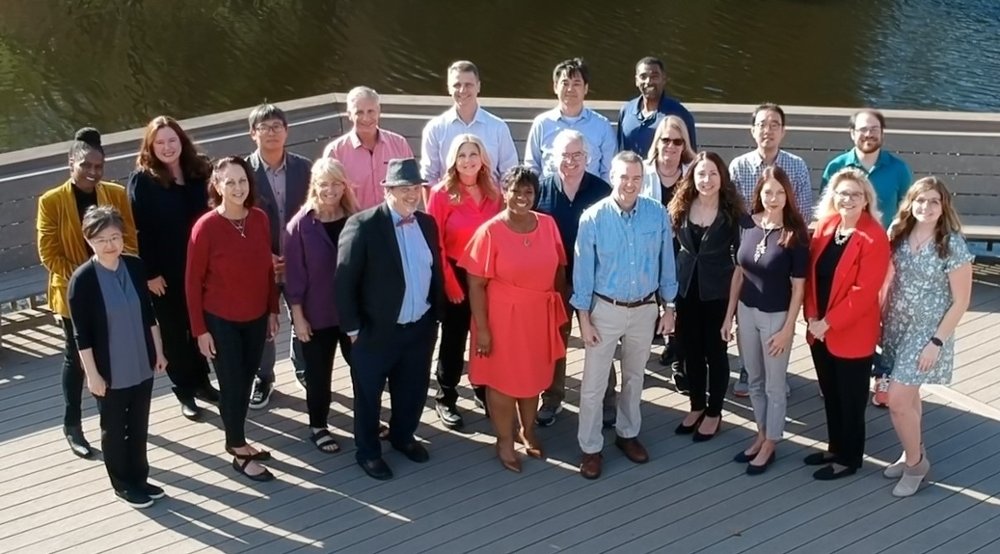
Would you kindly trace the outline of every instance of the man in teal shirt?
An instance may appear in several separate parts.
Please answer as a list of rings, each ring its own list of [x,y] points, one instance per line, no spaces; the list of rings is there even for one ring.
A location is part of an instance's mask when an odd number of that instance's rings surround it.
[[[824,191],[830,178],[837,172],[846,167],[855,167],[865,171],[876,192],[878,208],[882,213],[882,225],[887,229],[895,216],[899,205],[913,181],[912,173],[907,163],[899,157],[883,149],[883,135],[885,128],[885,118],[878,110],[864,109],[854,114],[850,120],[851,137],[856,147],[830,160],[823,174],[820,189]]]

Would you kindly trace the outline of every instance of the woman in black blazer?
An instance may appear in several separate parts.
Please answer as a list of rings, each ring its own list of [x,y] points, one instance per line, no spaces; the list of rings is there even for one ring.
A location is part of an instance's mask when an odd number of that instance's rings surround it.
[[[149,467],[146,450],[153,372],[163,372],[166,366],[160,335],[148,291],[146,275],[140,258],[122,254],[124,223],[120,212],[112,206],[98,206],[87,210],[82,222],[83,235],[95,255],[75,271],[69,283],[68,302],[77,345],[89,389],[97,401],[100,417],[104,462],[117,498],[134,508],[144,508],[165,495],[163,489],[148,482]]]
[[[726,314],[731,280],[735,269],[734,257],[739,241],[739,221],[744,209],[741,196],[731,181],[724,161],[715,152],[701,152],[694,158],[668,207],[674,233],[680,245],[676,260],[679,287],[676,302],[677,327],[684,350],[684,359],[690,395],[690,412],[676,429],[676,434],[692,434],[695,442],[709,440],[716,434],[721,424],[721,412],[729,377],[729,366],[726,343],[722,340],[720,332]]]

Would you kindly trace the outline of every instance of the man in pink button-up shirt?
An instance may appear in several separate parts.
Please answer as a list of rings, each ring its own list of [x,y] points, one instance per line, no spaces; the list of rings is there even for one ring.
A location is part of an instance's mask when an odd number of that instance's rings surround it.
[[[394,158],[413,158],[413,153],[411,148],[403,136],[379,127],[380,111],[379,94],[369,87],[360,86],[352,89],[347,96],[347,115],[353,126],[349,132],[332,141],[324,150],[324,156],[337,159],[345,166],[348,179],[354,191],[360,209],[364,210],[379,204],[384,200],[384,189],[381,184],[386,175],[387,163]]]

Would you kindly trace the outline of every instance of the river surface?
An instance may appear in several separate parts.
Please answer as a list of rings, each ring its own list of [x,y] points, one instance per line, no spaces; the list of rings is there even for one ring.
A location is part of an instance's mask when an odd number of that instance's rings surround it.
[[[1000,3],[995,0],[656,0],[640,3],[597,0],[151,0],[0,0],[0,152],[69,139],[76,128],[90,123],[106,133],[136,127],[162,113],[184,118],[251,106],[263,100],[281,101],[368,85],[383,93],[444,94],[444,70],[454,59],[472,59],[482,70],[483,96],[551,97],[551,69],[561,59],[582,56],[591,67],[590,99],[624,100],[634,95],[633,63],[644,55],[656,55],[668,63],[669,93],[687,102],[755,103],[766,100],[791,105],[844,106],[980,111],[1000,111]]]

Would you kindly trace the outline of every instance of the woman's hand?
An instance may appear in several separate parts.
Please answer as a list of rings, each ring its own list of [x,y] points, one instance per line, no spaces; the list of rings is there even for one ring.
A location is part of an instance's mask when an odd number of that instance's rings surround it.
[[[148,280],[147,284],[149,289],[151,293],[157,296],[162,296],[165,294],[165,290],[167,286],[164,278],[162,276],[154,279]]]
[[[303,317],[295,318],[293,316],[293,330],[298,340],[303,343],[309,342],[312,336],[312,331],[310,323]]]
[[[921,352],[918,358],[918,371],[921,373],[925,373],[929,371],[936,362],[939,356],[941,348],[932,343],[928,343]]]
[[[158,352],[156,355],[156,359],[154,367],[154,371],[158,374],[163,374],[168,364],[167,360],[163,354]]]
[[[828,331],[829,327],[824,318],[820,320],[813,320],[808,323],[808,331],[817,340],[823,341],[825,338],[825,333]]]
[[[268,339],[266,340],[272,341],[275,339],[280,329],[279,318],[278,314],[269,314],[268,325]]]
[[[214,359],[216,352],[213,336],[207,332],[197,337],[198,346],[201,353],[206,359],[210,360]]]
[[[100,397],[104,397],[108,388],[105,381],[98,373],[87,373],[87,386],[93,396]]]
[[[448,293],[447,296],[449,301],[454,304],[458,304],[462,303],[465,299],[465,294],[460,290],[456,292]]]
[[[476,354],[481,357],[489,357],[492,349],[492,337],[490,331],[487,329],[477,329],[476,338]]]
[[[723,341],[727,343],[731,342],[735,338],[735,334],[733,331],[734,324],[733,323],[733,318],[726,318],[720,331],[721,337]]]
[[[770,337],[767,342],[768,354],[771,357],[777,357],[790,349],[794,334],[794,328],[783,328]]]

